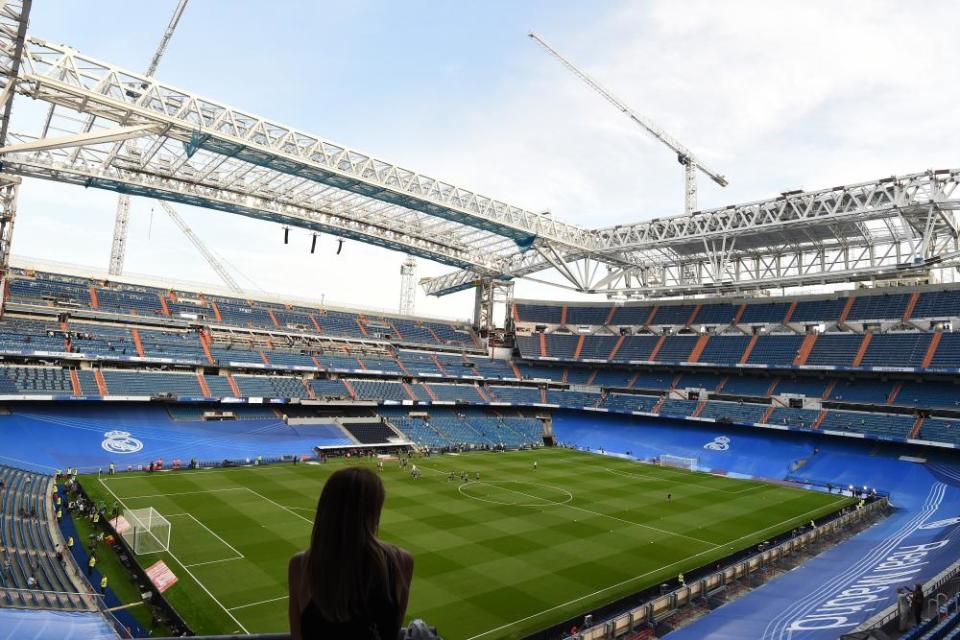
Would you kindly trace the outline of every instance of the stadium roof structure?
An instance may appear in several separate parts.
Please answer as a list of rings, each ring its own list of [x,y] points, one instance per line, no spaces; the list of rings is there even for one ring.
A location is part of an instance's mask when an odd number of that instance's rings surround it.
[[[68,47],[23,34],[31,0],[0,0],[0,80],[3,84],[1,170],[9,175],[33,177],[178,202],[328,233],[426,258],[459,270],[422,282],[427,294],[444,295],[492,281],[504,282],[554,269],[574,290],[632,297],[663,297],[893,277],[957,264],[960,257],[957,188],[960,170],[935,171],[812,192],[786,193],[775,199],[595,230],[564,223],[426,175],[90,57]],[[38,131],[21,130],[9,113],[14,92],[51,105]]]

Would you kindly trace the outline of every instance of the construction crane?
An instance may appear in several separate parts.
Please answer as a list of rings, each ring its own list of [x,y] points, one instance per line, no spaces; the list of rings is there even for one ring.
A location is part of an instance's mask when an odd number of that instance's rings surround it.
[[[110,260],[108,271],[110,275],[120,275],[123,270],[127,237],[127,230],[130,207],[130,197],[125,194],[121,194],[118,199]],[[145,74],[148,78],[153,76],[182,15],[188,0],[179,0]],[[215,270],[222,269],[222,265],[211,265]],[[93,123],[92,117],[88,122],[87,131]],[[52,108],[47,123],[52,115]]]
[[[162,208],[179,228],[183,233],[194,245],[208,263],[223,281],[234,293],[243,294],[243,290],[219,261],[203,243],[186,223],[172,205],[165,201],[159,201]]]
[[[527,34],[569,70],[629,118],[677,154],[677,159],[684,169],[685,179],[685,213],[689,214],[697,210],[697,170],[701,171],[722,187],[729,185],[727,179],[722,175],[710,169],[700,162],[693,153],[678,141],[651,121],[635,112],[622,101],[599,84],[595,80],[564,57],[534,32]]]

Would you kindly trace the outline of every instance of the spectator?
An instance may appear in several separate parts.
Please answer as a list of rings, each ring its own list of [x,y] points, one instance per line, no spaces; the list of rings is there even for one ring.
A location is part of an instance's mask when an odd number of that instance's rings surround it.
[[[899,630],[906,631],[910,626],[911,611],[912,607],[911,600],[911,592],[909,586],[905,586],[898,589],[898,604]]]
[[[920,624],[922,620],[922,613],[924,597],[922,585],[917,583],[911,597],[911,603],[913,611],[914,619],[915,624]]]
[[[309,549],[294,555],[289,564],[289,622],[293,640],[309,638],[350,638],[355,640],[392,639],[398,637],[406,610],[414,561],[408,552],[380,540],[376,536],[385,495],[383,484],[378,475],[367,468],[350,467],[336,471],[327,481],[319,499]]]

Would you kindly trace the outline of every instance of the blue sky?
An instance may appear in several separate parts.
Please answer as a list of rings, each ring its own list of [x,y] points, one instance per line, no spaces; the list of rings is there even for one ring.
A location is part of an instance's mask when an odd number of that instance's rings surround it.
[[[592,227],[680,213],[682,173],[671,155],[561,68],[525,36],[533,28],[641,112],[647,114],[731,179],[724,191],[701,180],[701,206],[712,207],[760,198],[798,187],[815,188],[958,164],[957,84],[950,71],[960,57],[960,8],[949,2],[925,2],[923,12],[899,2],[684,1],[606,2],[327,2],[191,0],[157,74],[162,80],[534,210],[550,209],[560,219]],[[382,308],[397,306],[401,255],[350,243],[338,259],[333,238],[325,238],[316,257],[308,254],[309,235],[293,233],[293,245],[284,248],[280,229],[265,223],[182,207],[184,217],[214,250],[267,291]],[[30,33],[141,72],[146,66],[176,2],[63,1],[34,3]],[[32,182],[22,188],[13,254],[106,267],[116,195]],[[134,200],[126,272],[215,283],[212,271],[150,201]],[[471,293],[439,299],[418,298],[418,312],[463,317],[471,314]],[[570,297],[567,292],[521,282],[517,295]],[[420,275],[440,274],[448,268],[421,261]]]

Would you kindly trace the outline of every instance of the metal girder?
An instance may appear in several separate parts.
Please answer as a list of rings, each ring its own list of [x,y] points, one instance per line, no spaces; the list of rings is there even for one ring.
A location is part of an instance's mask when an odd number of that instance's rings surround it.
[[[243,163],[311,181],[350,194],[358,195],[514,240],[519,248],[526,248],[537,238],[579,249],[593,249],[594,236],[587,230],[478,194],[458,186],[398,166],[363,153],[170,86],[156,80],[85,56],[70,48],[28,36],[16,89],[19,93],[120,125],[153,123],[165,126],[164,138],[148,148],[149,156],[161,152],[173,173],[192,163],[194,155],[204,150],[226,166],[218,170],[221,175],[235,178]],[[166,141],[177,141],[177,150]]]
[[[620,225],[597,230],[603,251],[641,250],[655,246],[683,247],[691,243],[698,244],[706,237],[727,235],[756,236],[762,243],[786,241],[796,228],[850,220],[859,223],[867,220],[895,216],[905,208],[929,202],[945,202],[951,198],[960,182],[960,169],[920,173],[815,191],[784,194],[776,198],[704,211],[688,215],[657,219],[632,225]],[[855,238],[863,234],[851,226],[845,235]]]
[[[19,74],[32,0],[0,0],[0,82],[2,82],[2,92],[0,98],[0,146],[5,145],[11,115],[13,99],[17,84],[14,80]]]
[[[933,171],[810,192],[797,192],[766,200],[630,225],[623,225],[597,230],[601,257],[567,254],[571,260],[620,258],[633,261],[636,266],[613,270],[580,289],[591,292],[642,297],[694,295],[700,290],[723,290],[738,291],[882,277],[894,277],[897,272],[929,269],[941,256],[956,250],[960,225],[956,209],[960,200],[960,169]],[[469,287],[480,275],[469,270],[442,275],[424,282],[424,290],[430,295],[446,295]],[[532,252],[512,260],[502,268],[514,277],[526,277],[554,266],[544,255]]]
[[[53,138],[48,137],[6,146],[0,148],[0,155],[15,153],[22,153],[58,149],[72,148],[103,143],[118,142],[158,132],[162,128],[160,125],[148,124],[97,130],[96,131]]]
[[[503,305],[504,309],[503,323],[506,323],[513,298],[514,282],[489,278],[485,278],[476,283],[474,309],[474,328],[481,336],[485,338],[499,327],[496,315],[497,305]]]
[[[95,165],[84,169],[84,163],[59,162],[55,154],[64,152],[54,151],[21,159],[15,155],[2,161],[4,170],[19,175],[169,201],[222,211],[332,234],[407,253],[457,267],[485,267],[485,258],[469,245],[460,245],[441,236],[418,234],[416,229],[372,216],[366,219],[358,215],[356,210],[341,212],[335,207],[324,209],[281,199],[249,194],[155,175]]]
[[[0,173],[0,317],[2,317],[5,308],[7,289],[7,280],[13,231],[16,213],[18,191],[21,179],[16,176]]]

